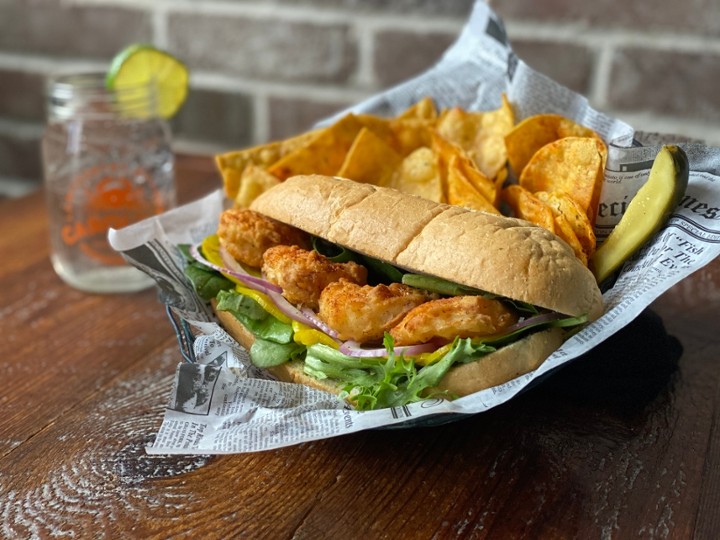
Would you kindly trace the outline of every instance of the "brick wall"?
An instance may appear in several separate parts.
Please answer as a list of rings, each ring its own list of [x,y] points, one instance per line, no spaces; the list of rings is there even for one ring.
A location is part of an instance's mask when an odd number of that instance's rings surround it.
[[[297,133],[322,117],[430,67],[454,39],[472,7],[470,0],[0,0],[0,192],[21,193],[36,186],[41,176],[38,142],[44,119],[43,88],[47,74],[57,69],[92,68],[104,69],[114,53],[129,42],[152,42],[183,58],[192,70],[192,88],[188,103],[173,122],[177,150],[216,152]],[[597,108],[619,117],[639,128],[696,136],[720,145],[720,3],[716,0],[629,2],[625,0],[596,0],[587,3],[570,0],[497,0],[490,2],[505,21],[508,32],[518,54],[532,66],[588,97]]]

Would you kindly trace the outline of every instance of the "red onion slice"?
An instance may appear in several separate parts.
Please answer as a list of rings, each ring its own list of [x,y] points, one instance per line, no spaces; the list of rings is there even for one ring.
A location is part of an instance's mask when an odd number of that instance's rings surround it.
[[[368,349],[362,347],[357,341],[348,340],[341,344],[340,351],[348,356],[357,357],[383,357],[387,356],[387,351],[384,347]],[[437,345],[430,343],[394,347],[395,354],[401,354],[409,356],[413,356],[427,352],[431,352],[437,349]]]
[[[309,318],[299,309],[293,305],[283,296],[279,292],[271,291],[267,293],[270,298],[282,313],[294,320],[312,328],[323,330],[315,325],[314,321]]]
[[[264,279],[253,276],[249,274],[243,269],[239,271],[224,267],[219,266],[209,261],[201,255],[199,249],[200,243],[190,247],[190,252],[194,259],[203,264],[219,272],[235,277],[249,287],[267,294],[271,292],[282,293],[282,288]]]
[[[515,324],[505,329],[505,334],[509,334],[526,327],[542,324],[564,318],[565,316],[556,312],[550,312],[536,315],[521,320]]]
[[[243,267],[243,266],[236,261],[223,245],[220,245],[218,250],[220,257],[224,263],[225,267],[236,272],[241,273],[247,275],[251,275]]]
[[[339,339],[337,332],[321,319],[319,317],[314,311],[309,308],[305,308],[301,310],[305,317],[312,321],[312,326],[314,326],[328,335],[336,339]]]

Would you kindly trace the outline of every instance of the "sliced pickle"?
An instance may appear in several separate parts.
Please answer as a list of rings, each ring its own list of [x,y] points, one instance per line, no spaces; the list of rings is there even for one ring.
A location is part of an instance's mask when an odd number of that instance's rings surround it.
[[[602,283],[609,277],[663,226],[682,199],[688,184],[689,168],[687,156],[679,146],[667,145],[661,148],[654,161],[647,181],[632,199],[620,221],[615,227],[605,241],[597,250],[591,260],[591,267],[598,283]]]

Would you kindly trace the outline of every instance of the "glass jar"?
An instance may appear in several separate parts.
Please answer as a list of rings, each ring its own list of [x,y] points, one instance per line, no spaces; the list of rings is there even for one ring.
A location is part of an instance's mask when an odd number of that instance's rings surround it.
[[[88,292],[129,292],[147,288],[154,283],[150,277],[126,263],[122,257],[110,247],[107,238],[108,228],[118,229],[145,218],[165,211],[175,205],[174,158],[171,149],[171,134],[167,122],[155,114],[156,93],[153,84],[130,86],[114,91],[106,90],[103,73],[89,73],[58,76],[48,82],[47,126],[42,141],[44,180],[48,208],[51,245],[51,260],[56,273],[71,286]]]

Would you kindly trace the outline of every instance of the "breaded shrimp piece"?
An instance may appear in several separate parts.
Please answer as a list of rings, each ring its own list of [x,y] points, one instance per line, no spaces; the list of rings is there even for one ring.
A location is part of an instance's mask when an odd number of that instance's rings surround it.
[[[309,247],[310,243],[309,235],[299,229],[267,217],[252,210],[240,208],[227,209],[221,214],[217,234],[221,244],[234,259],[241,263],[254,268],[260,268],[262,264],[262,255],[270,247],[282,244]]]
[[[389,331],[396,345],[407,345],[425,343],[434,339],[450,342],[457,336],[462,338],[486,336],[500,333],[518,321],[518,315],[499,301],[478,296],[457,296],[459,297],[443,298],[422,304],[409,312],[400,323]]]
[[[316,310],[321,292],[329,284],[342,278],[357,284],[365,284],[367,279],[367,269],[354,262],[336,263],[315,251],[309,251],[296,246],[280,245],[268,249],[264,254],[262,270],[267,280],[283,288],[283,296],[292,304],[304,306]]]
[[[319,317],[338,333],[340,339],[357,341],[362,343],[382,340],[384,333],[397,324],[407,312],[421,304],[437,297],[437,295],[412,287],[398,283],[393,283],[389,285],[363,286],[342,279],[326,286],[321,293],[319,303]]]

